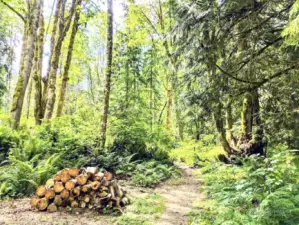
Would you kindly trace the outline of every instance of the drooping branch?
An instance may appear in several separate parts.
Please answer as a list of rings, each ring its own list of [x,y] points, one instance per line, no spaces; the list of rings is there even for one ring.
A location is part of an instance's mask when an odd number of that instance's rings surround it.
[[[216,63],[216,67],[225,75],[237,81],[244,83],[254,84],[258,84],[261,82],[256,82],[242,79],[237,77],[226,71],[218,65]]]
[[[26,20],[24,16],[17,10],[6,2],[2,0],[0,0],[1,4],[2,3],[12,11],[18,16],[19,16],[20,19],[25,23],[26,23]]]

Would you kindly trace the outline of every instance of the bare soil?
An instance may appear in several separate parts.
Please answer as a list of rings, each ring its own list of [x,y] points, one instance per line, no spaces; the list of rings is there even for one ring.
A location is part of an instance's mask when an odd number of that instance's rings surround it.
[[[183,176],[177,180],[170,180],[153,189],[147,188],[133,188],[127,181],[123,181],[123,185],[128,186],[127,188],[130,194],[133,198],[140,197],[149,193],[158,193],[165,199],[166,205],[166,210],[155,223],[158,225],[186,225],[188,220],[187,214],[190,210],[194,201],[202,200],[203,196],[198,191],[198,183],[190,168],[182,164],[178,164]],[[43,212],[38,212],[30,208],[29,198],[23,198],[23,199],[0,201],[0,225],[108,225],[113,224],[113,217],[104,215],[100,215],[94,212],[57,212],[53,213]]]

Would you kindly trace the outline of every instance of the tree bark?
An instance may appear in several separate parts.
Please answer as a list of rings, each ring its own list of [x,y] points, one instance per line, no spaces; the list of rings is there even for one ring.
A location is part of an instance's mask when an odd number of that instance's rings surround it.
[[[50,54],[48,67],[46,76],[43,79],[44,87],[42,97],[42,117],[44,117],[45,109],[47,100],[48,82],[48,78],[50,73],[52,58],[54,54],[54,50],[55,46],[57,31],[59,18],[59,14],[61,9],[62,3],[63,0],[58,0],[56,4],[56,8],[54,17],[54,21],[51,35],[50,48]]]
[[[60,91],[59,100],[57,110],[57,117],[60,117],[62,114],[65,98],[66,91],[67,85],[69,78],[68,74],[72,59],[73,48],[75,40],[76,35],[78,30],[79,24],[80,15],[81,9],[78,9],[77,6],[81,6],[82,0],[78,0],[76,4],[76,11],[73,23],[72,31],[71,33],[70,40],[68,48],[67,58],[65,64],[64,69],[61,86]]]
[[[228,143],[230,143],[232,147],[235,147],[236,145],[236,140],[234,136],[232,131],[233,127],[233,123],[232,110],[232,104],[230,100],[226,107],[226,136]]]
[[[107,28],[107,50],[106,55],[107,59],[106,66],[106,77],[104,93],[103,111],[101,123],[101,130],[100,135],[101,147],[104,148],[105,146],[106,139],[107,123],[109,107],[110,90],[111,86],[112,65],[113,53],[113,0],[107,0],[108,9],[108,13],[107,17],[108,21]]]
[[[42,105],[42,83],[41,85],[42,71],[43,52],[44,34],[44,22],[43,13],[41,12],[39,19],[39,26],[37,38],[37,45],[35,51],[36,51],[34,59],[33,77],[34,83],[34,91],[35,89],[34,96],[34,103],[35,101],[34,109],[34,113],[35,121],[36,125],[40,125],[42,121],[43,116]]]
[[[72,6],[70,10],[69,20],[67,24],[65,24],[64,15],[66,1],[62,1],[61,10],[60,8],[59,17],[58,36],[54,50],[54,54],[52,57],[50,70],[48,83],[48,87],[46,99],[46,103],[44,119],[47,121],[51,119],[53,114],[56,97],[56,84],[57,72],[58,70],[62,44],[68,30],[69,30],[71,18],[72,18],[75,10],[76,1],[74,0],[73,1]]]
[[[38,22],[41,7],[43,0],[35,0],[32,5],[32,11],[30,11],[27,21],[27,25],[25,25],[25,34],[28,27],[28,36],[24,35],[22,55],[23,60],[21,61],[21,65],[20,72],[17,83],[13,98],[11,110],[11,116],[13,120],[13,125],[11,126],[15,129],[18,128],[20,122],[25,94],[29,79],[32,68],[34,54],[36,34],[37,34]]]

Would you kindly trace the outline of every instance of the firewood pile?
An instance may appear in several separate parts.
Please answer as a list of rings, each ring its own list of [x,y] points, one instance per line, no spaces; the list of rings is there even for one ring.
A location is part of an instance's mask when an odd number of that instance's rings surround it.
[[[64,169],[56,174],[53,178],[48,180],[45,185],[39,186],[36,191],[36,195],[30,199],[30,203],[31,207],[40,211],[45,211],[54,212],[62,207],[83,208],[102,210],[106,208],[110,209],[114,207],[121,208],[130,203],[130,201],[126,191],[118,184],[117,180],[113,178],[113,174],[109,172],[105,172],[103,173],[98,171],[97,167],[89,167],[81,169],[75,168],[68,169]]]

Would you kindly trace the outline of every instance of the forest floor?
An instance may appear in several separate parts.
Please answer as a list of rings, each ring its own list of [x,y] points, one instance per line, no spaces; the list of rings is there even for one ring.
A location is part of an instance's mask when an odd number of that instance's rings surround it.
[[[202,200],[205,197],[198,191],[199,185],[197,177],[194,174],[192,169],[187,166],[182,164],[177,165],[181,171],[182,177],[166,181],[155,188],[140,188],[134,187],[129,181],[120,181],[121,184],[126,187],[133,199],[139,198],[140,199],[152,194],[156,194],[160,196],[164,203],[163,210],[149,221],[146,222],[149,224],[153,223],[156,225],[185,225],[188,221],[187,213],[192,209],[194,202]],[[107,225],[114,224],[118,217],[112,217],[108,215],[100,215],[94,212],[57,212],[53,213],[43,212],[38,212],[31,209],[29,203],[29,198],[25,198],[21,199],[0,201],[0,225]]]

